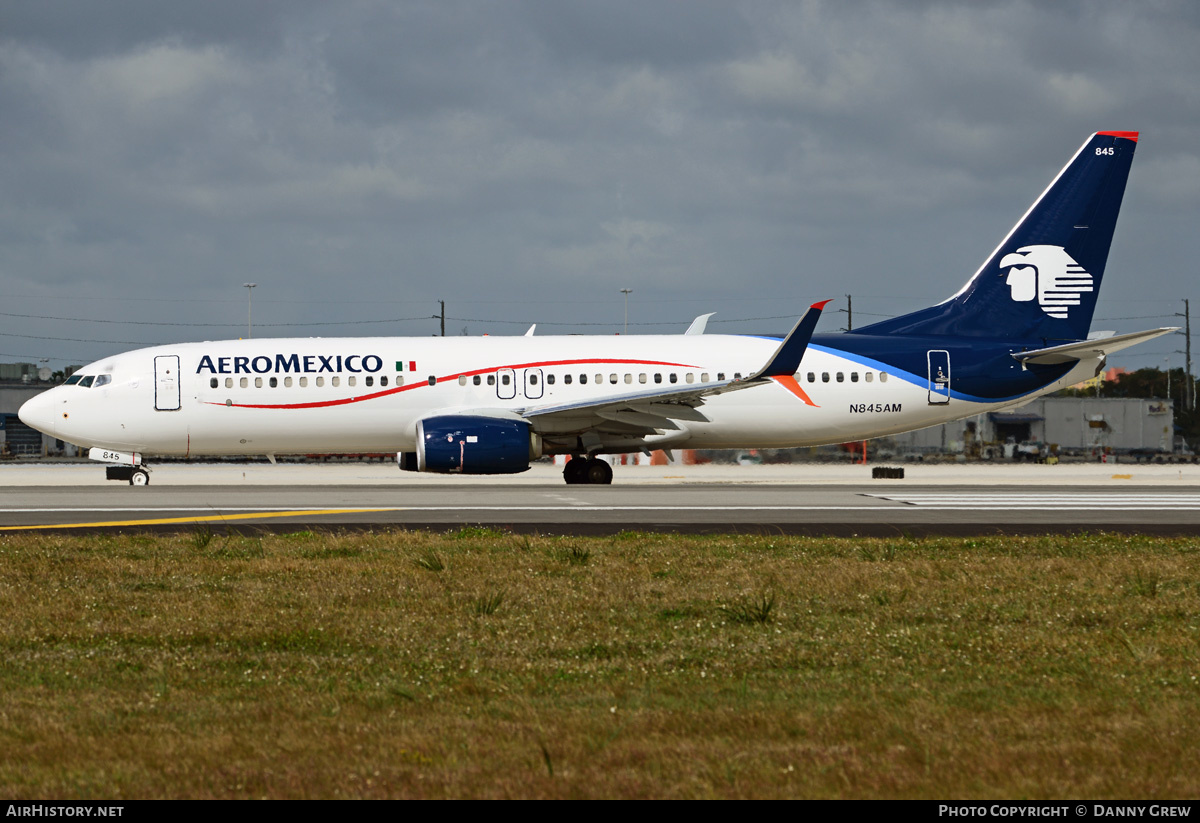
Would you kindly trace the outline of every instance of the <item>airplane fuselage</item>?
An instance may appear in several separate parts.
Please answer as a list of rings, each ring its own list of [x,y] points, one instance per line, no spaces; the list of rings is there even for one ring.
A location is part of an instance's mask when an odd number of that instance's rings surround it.
[[[777,338],[727,335],[583,336],[441,338],[264,339],[180,344],[138,350],[100,360],[79,371],[80,381],[47,391],[25,413],[42,421],[49,434],[81,446],[165,456],[391,452],[414,450],[418,420],[442,413],[520,414],[535,408],[720,381],[749,374],[776,348]],[[1093,375],[1099,363],[1088,361],[1036,372],[1024,368],[1010,356],[1021,347],[1002,342],[857,337],[853,335],[815,335],[793,379],[708,398],[698,409],[705,420],[676,420],[677,429],[634,438],[611,433],[591,453],[623,451],[646,446],[720,449],[797,447],[858,440],[915,429],[1013,405]],[[544,453],[577,453],[588,421],[565,414],[541,424]]]

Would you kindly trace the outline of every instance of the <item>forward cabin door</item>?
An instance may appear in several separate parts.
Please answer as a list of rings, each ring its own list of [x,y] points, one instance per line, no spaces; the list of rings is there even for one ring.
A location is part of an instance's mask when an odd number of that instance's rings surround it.
[[[175,411],[181,409],[181,400],[179,376],[180,362],[179,356],[170,355],[166,356],[155,356],[154,361],[155,387],[155,409],[161,411]]]
[[[949,352],[945,350],[929,350],[927,354],[928,368],[928,404],[948,404],[950,397],[951,385]]]

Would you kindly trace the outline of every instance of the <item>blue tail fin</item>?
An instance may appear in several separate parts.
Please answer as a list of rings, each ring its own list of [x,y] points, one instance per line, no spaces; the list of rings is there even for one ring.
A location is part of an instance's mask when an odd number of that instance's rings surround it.
[[[856,329],[853,333],[870,334],[947,335],[1049,341],[1082,340],[1088,333],[1139,133],[1111,131],[1093,134],[961,290],[951,298],[935,306],[911,314]]]

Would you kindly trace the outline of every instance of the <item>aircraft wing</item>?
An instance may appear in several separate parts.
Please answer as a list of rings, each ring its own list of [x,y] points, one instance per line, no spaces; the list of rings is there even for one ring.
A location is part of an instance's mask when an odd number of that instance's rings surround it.
[[[784,339],[764,366],[747,377],[665,388],[661,387],[591,400],[531,407],[521,411],[521,416],[528,420],[540,431],[581,431],[590,430],[628,436],[647,435],[681,428],[675,421],[709,422],[700,408],[708,397],[763,385],[777,380],[811,404],[793,378],[813,333],[822,310],[829,300],[812,305]]]
[[[1012,357],[1022,363],[1044,365],[1059,364],[1086,359],[1100,358],[1132,346],[1178,330],[1178,327],[1165,327],[1156,329],[1119,335],[1067,344],[1029,351],[1012,353]]]

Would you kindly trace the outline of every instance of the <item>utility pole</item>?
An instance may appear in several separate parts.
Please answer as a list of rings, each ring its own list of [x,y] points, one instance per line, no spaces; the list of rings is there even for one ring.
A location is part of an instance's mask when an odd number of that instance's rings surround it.
[[[247,339],[252,339],[252,289],[256,287],[257,283],[245,283],[244,285],[248,290],[248,326]]]
[[[439,300],[441,308],[440,315],[440,326],[441,336],[444,337],[445,335],[445,300]]]
[[[631,288],[623,288],[619,291],[625,295],[624,329],[624,334],[627,335],[628,327],[628,297],[632,290]]]
[[[853,327],[852,320],[852,296],[848,294],[846,295],[847,301],[847,307],[844,309],[838,309],[837,312],[842,312],[847,314],[847,325],[844,331],[851,331]]]
[[[1195,382],[1192,376],[1191,349],[1190,344],[1190,311],[1188,299],[1183,299],[1185,309],[1184,313],[1174,313],[1174,316],[1185,317],[1185,366],[1187,379],[1182,400],[1184,409],[1189,412],[1195,410],[1196,402]]]

